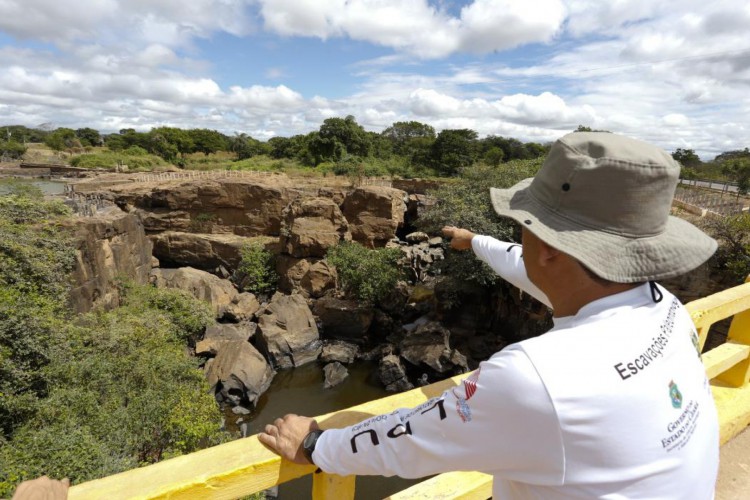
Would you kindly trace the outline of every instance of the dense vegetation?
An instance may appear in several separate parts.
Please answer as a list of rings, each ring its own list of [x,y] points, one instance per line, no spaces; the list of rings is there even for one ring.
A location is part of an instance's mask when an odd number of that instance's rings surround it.
[[[518,237],[514,224],[509,220],[498,217],[492,207],[489,191],[490,187],[507,188],[526,178],[533,177],[542,165],[542,158],[530,160],[514,160],[496,167],[479,164],[463,169],[455,180],[430,193],[438,202],[419,219],[418,224],[421,229],[430,234],[439,234],[441,228],[447,224],[468,229],[476,233],[489,235],[505,241],[516,241]],[[446,260],[442,263],[444,276],[450,280],[474,282],[480,285],[492,285],[497,279],[497,275],[470,252],[448,252]]]
[[[69,478],[75,482],[95,478],[201,448],[220,441],[220,415],[196,360],[186,355],[186,344],[197,337],[213,317],[206,305],[179,291],[123,285],[123,306],[111,312],[96,312],[73,318],[67,310],[68,276],[74,261],[70,232],[66,228],[67,207],[59,203],[43,201],[40,193],[28,188],[0,197],[0,464],[0,497],[9,496],[17,482],[43,474]]]
[[[339,281],[344,292],[366,304],[373,304],[385,298],[394,288],[399,279],[404,278],[399,260],[403,257],[403,253],[397,248],[368,249],[358,243],[350,242],[343,242],[338,245],[329,249],[325,259],[336,268]]]
[[[479,137],[475,131],[468,129],[448,129],[438,132],[430,125],[414,121],[395,122],[380,133],[366,131],[352,116],[326,118],[317,131],[288,137],[274,137],[264,142],[242,133],[229,136],[215,130],[158,127],[146,132],[139,132],[132,128],[122,129],[117,133],[103,134],[91,128],[43,130],[14,125],[0,127],[0,156],[9,159],[21,158],[26,152],[28,143],[43,143],[52,150],[73,155],[70,161],[76,166],[108,168],[125,165],[131,170],[145,170],[164,167],[171,164],[190,169],[223,169],[304,170],[318,173],[357,176],[399,176],[404,177],[457,176],[462,168],[479,163],[495,167],[513,160],[528,160],[544,156],[550,145],[497,136]],[[743,194],[750,190],[750,149],[723,152],[710,161],[702,161],[693,149],[677,148],[671,155],[683,165],[683,177],[733,181],[739,183]],[[590,127],[579,125],[576,131],[593,131]]]

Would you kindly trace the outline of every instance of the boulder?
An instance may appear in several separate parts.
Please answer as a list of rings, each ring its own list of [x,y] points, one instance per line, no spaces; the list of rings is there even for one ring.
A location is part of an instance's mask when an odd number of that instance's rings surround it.
[[[379,363],[378,370],[378,376],[388,392],[401,392],[415,388],[408,380],[405,369],[399,357],[391,354],[382,358]]]
[[[358,187],[350,193],[343,202],[342,211],[348,222],[353,239],[368,247],[382,247],[395,236],[397,229],[404,223],[405,202],[406,192],[388,187],[374,186]]]
[[[279,255],[276,259],[276,270],[279,277],[279,290],[289,294],[296,291],[307,297],[317,298],[323,296],[327,291],[335,288],[336,280],[336,270],[324,260],[314,258],[300,259],[285,255]]]
[[[184,232],[168,231],[167,232],[151,235],[150,238],[153,243],[153,253],[162,262],[169,267],[179,267],[188,266],[212,272],[219,268],[223,267],[230,273],[236,270],[242,258],[242,248],[259,239],[269,251],[276,251],[277,240],[269,237],[263,237],[249,238],[232,234],[200,234]]]
[[[409,243],[414,244],[428,241],[430,236],[426,233],[417,231],[419,232],[414,232],[409,234],[405,236],[405,240]]]
[[[336,203],[328,198],[298,198],[290,203],[284,210],[282,214],[281,235],[281,242],[282,251],[294,257],[324,257],[329,247],[335,246],[341,241],[351,241],[347,221]]]
[[[224,316],[227,320],[239,323],[245,321],[249,321],[260,308],[260,304],[254,294],[248,292],[244,292],[238,294],[226,308]]]
[[[255,334],[257,327],[257,323],[227,324],[221,324],[217,323],[208,327],[204,335],[203,339],[197,342],[195,351],[197,356],[214,356],[229,343],[240,341],[246,342]]]
[[[312,311],[320,318],[324,331],[324,335],[328,338],[340,338],[354,340],[362,340],[371,325],[374,315],[373,308],[357,301],[340,299],[333,297],[327,296],[316,300]]]
[[[120,298],[118,283],[125,278],[137,284],[147,284],[152,265],[151,244],[145,234],[144,227],[136,216],[124,212],[115,206],[111,206],[98,211],[94,216],[73,219],[75,234],[75,265],[71,274],[72,286],[69,296],[72,309],[77,313],[87,312],[97,306],[108,310],[119,306]]]
[[[155,269],[151,270],[151,276],[157,287],[183,289],[198,299],[209,303],[218,319],[223,318],[229,309],[239,301],[238,292],[231,282],[219,278],[207,272],[188,267],[177,269]]]
[[[337,362],[345,364],[351,364],[356,358],[359,352],[359,347],[355,344],[337,340],[326,343],[323,347],[320,359],[323,363]]]
[[[466,358],[458,351],[450,348],[449,343],[450,331],[435,320],[418,323],[411,331],[406,331],[406,335],[399,345],[401,356],[415,366],[426,366],[441,374],[458,374],[469,370]]]
[[[322,349],[318,331],[314,318],[304,298],[300,294],[288,295],[276,293],[269,304],[258,312],[258,347],[267,355],[274,367],[283,369],[300,366],[316,360]]]
[[[302,278],[300,282],[300,289],[311,297],[316,298],[322,297],[326,292],[335,288],[337,276],[336,269],[323,259],[312,263],[311,264],[308,271]]]
[[[325,377],[324,384],[324,388],[328,389],[340,384],[342,382],[347,378],[349,373],[345,366],[338,362],[333,362],[328,364],[324,368],[324,373]]]
[[[206,367],[206,374],[209,384],[220,402],[229,402],[233,407],[245,403],[255,404],[257,400],[268,388],[275,374],[262,355],[247,341],[235,340],[227,343]]]

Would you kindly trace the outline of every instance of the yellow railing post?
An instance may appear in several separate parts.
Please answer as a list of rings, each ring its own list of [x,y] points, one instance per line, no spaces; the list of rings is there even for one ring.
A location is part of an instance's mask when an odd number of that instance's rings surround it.
[[[355,482],[356,476],[341,476],[319,472],[313,475],[312,500],[353,500],[355,491]]]
[[[727,342],[746,345],[750,345],[750,310],[745,310],[735,315],[731,323],[727,338]],[[725,372],[718,377],[722,382],[734,387],[743,387],[747,385],[750,380],[750,358],[747,358]],[[746,279],[746,283],[750,282],[750,276]]]

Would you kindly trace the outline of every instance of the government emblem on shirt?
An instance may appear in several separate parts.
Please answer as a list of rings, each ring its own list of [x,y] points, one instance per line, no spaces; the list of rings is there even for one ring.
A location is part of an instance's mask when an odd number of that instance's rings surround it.
[[[467,402],[462,398],[458,398],[456,402],[456,410],[459,416],[464,423],[469,422],[472,420],[471,414],[471,410]]]
[[[681,393],[678,388],[677,384],[670,380],[669,388],[669,392],[673,408],[677,409],[681,408],[683,398]]]

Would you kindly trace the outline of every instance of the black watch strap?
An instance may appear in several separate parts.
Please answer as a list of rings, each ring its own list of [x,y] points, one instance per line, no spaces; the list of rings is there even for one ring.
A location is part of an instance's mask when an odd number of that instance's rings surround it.
[[[303,453],[310,463],[314,463],[312,457],[317,442],[320,436],[325,431],[320,429],[311,431],[303,440],[302,447]]]

